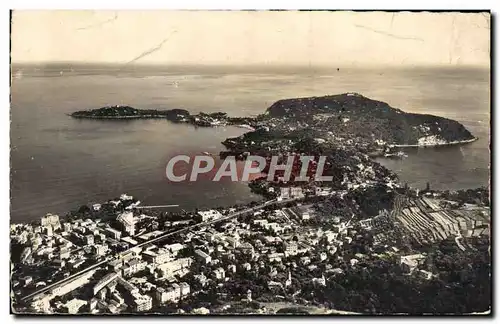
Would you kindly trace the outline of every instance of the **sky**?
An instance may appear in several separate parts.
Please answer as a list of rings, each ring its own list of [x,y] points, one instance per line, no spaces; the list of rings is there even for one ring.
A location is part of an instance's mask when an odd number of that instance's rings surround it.
[[[397,66],[475,66],[490,67],[490,13],[481,13],[339,12],[315,11],[304,12],[292,11],[57,11],[16,11],[12,14],[11,49],[11,59],[13,63],[69,62],[88,63],[121,63],[234,65],[255,64],[350,66],[378,65]]]

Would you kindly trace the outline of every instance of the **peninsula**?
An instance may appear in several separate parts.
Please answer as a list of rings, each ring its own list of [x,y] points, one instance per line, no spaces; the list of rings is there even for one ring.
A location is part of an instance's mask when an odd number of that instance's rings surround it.
[[[331,147],[342,149],[352,149],[372,156],[382,156],[394,153],[396,149],[407,147],[421,147],[462,144],[477,140],[463,125],[456,121],[441,117],[424,114],[407,113],[399,109],[394,108],[383,102],[370,99],[355,93],[346,93],[339,95],[279,100],[268,108],[265,113],[255,118],[255,130],[244,134],[239,137],[228,139],[222,143],[230,150],[227,154],[238,155],[248,151],[253,154],[275,152],[294,147],[300,152],[304,152],[308,147],[315,146],[320,148]]]
[[[226,113],[221,112],[192,114],[188,111],[183,109],[158,110],[152,109],[138,109],[128,106],[108,106],[97,109],[73,112],[71,116],[75,118],[102,119],[140,119],[161,118],[178,123],[188,123],[198,126],[207,126],[242,125],[254,130],[239,138],[228,140],[224,143],[233,148],[244,146],[246,140],[262,142],[268,142],[271,137],[275,141],[299,137],[312,137],[321,141],[339,141],[345,143],[354,142],[362,146],[377,146],[405,147],[434,146],[467,143],[476,139],[463,125],[456,121],[442,117],[425,114],[408,113],[393,107],[386,103],[368,98],[356,93],[346,93],[337,95],[278,100],[262,114],[254,118],[229,117]]]
[[[116,105],[114,106],[108,106],[96,109],[73,112],[70,116],[74,118],[91,119],[108,119],[119,120],[123,119],[127,120],[132,119],[166,119],[175,123],[187,123],[202,127],[207,127],[222,126],[230,124],[235,125],[247,125],[244,123],[251,121],[251,118],[246,118],[228,117],[226,113],[219,112],[211,113],[201,113],[192,115],[187,110],[181,109],[160,110],[150,109],[138,109],[128,106]]]

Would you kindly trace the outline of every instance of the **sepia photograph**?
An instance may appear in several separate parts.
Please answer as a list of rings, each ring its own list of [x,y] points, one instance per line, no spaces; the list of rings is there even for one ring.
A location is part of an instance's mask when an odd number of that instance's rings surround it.
[[[9,309],[13,315],[173,315],[180,316],[255,315],[281,316],[438,315],[492,315],[491,193],[491,11],[215,10],[10,10],[10,204]]]

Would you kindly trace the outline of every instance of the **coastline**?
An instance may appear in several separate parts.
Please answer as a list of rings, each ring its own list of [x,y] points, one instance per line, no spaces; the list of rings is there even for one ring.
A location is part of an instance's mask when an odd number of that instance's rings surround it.
[[[295,143],[283,146],[283,139],[287,137],[269,131],[275,128],[276,118],[264,119],[252,117],[229,117],[225,112],[190,114],[187,110],[175,109],[161,111],[151,110],[142,110],[127,106],[109,106],[94,110],[75,112],[68,116],[81,119],[122,120],[147,119],[164,119],[177,124],[186,124],[198,127],[208,127],[229,126],[242,128],[246,130],[243,135],[232,138],[233,143],[228,142],[229,138],[222,142],[227,150],[219,152],[219,156],[228,155],[233,155],[237,157],[242,157],[251,153],[268,152],[276,152],[280,154],[284,151],[298,149],[292,145],[300,144],[303,138],[302,134],[296,135],[292,140],[288,139],[289,143],[295,141]],[[382,145],[369,138],[361,138],[358,143],[366,149],[373,149],[376,145],[376,152],[364,153],[370,157],[371,162],[378,164],[374,159],[380,157],[385,158],[384,153],[381,149],[385,149],[406,148],[426,148],[466,144],[479,140],[470,133],[464,135],[459,132],[453,132],[448,138],[473,137],[466,140],[458,140],[446,142],[436,138],[444,138],[438,133],[425,141],[421,141],[418,136],[410,137],[407,141],[420,142],[419,144],[386,144]],[[345,145],[340,143],[339,149],[351,154],[356,151],[361,152],[356,144],[349,143]],[[289,126],[286,122],[281,129],[284,134],[290,134],[293,125],[293,119]],[[304,143],[302,149],[314,151],[314,146],[310,147],[308,143]],[[386,170],[397,179],[398,175],[392,170]],[[281,101],[279,101],[266,110],[267,113]],[[107,115],[100,115],[103,111]],[[320,129],[326,130],[319,125]],[[350,93],[345,95],[351,97]],[[303,100],[301,99],[289,99],[293,100]]]
[[[127,119],[125,120],[136,119],[166,119],[171,122],[177,123],[181,123],[192,124],[188,121],[174,121],[166,116],[141,115],[137,116],[91,116],[81,115],[67,114],[68,116],[79,119],[93,119],[100,120],[98,119],[116,120]],[[448,146],[466,144],[474,142],[480,139],[477,137],[467,140],[452,141],[446,143],[426,144],[422,145],[418,144],[389,144],[388,147],[393,148],[419,148]],[[255,128],[248,125],[236,124],[226,123],[228,124],[209,125],[205,125],[209,127],[226,126],[231,126],[248,129],[248,132],[255,131]],[[200,126],[200,125],[193,124],[193,125]]]
[[[444,143],[428,144],[424,145],[414,144],[393,144],[389,145],[389,147],[400,148],[420,148],[433,147],[448,146],[466,144],[474,142],[478,140],[480,138],[476,137],[468,140],[454,141]]]

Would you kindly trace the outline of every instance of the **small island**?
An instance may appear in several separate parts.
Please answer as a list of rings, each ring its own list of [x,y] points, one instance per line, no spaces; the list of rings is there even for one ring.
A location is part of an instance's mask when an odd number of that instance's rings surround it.
[[[91,119],[111,119],[115,120],[146,119],[166,119],[175,123],[187,123],[201,127],[207,127],[224,126],[229,124],[234,125],[246,125],[247,122],[251,122],[251,118],[246,118],[228,117],[226,113],[219,112],[211,113],[201,113],[192,115],[187,110],[181,109],[160,110],[150,109],[138,109],[128,106],[116,105],[114,106],[108,106],[96,109],[73,112],[70,116],[74,118]]]

